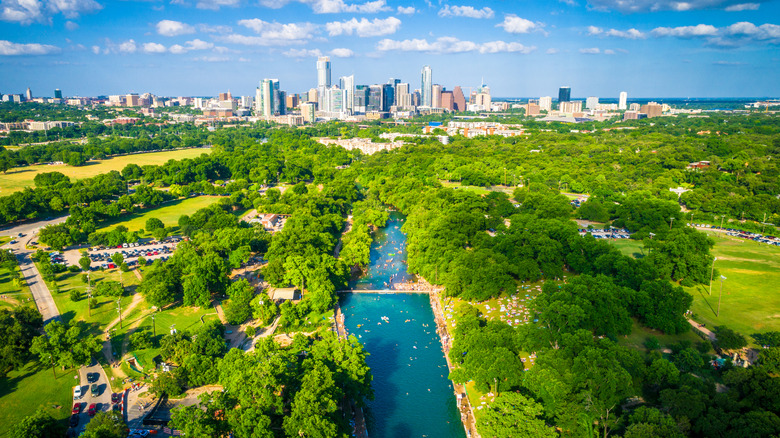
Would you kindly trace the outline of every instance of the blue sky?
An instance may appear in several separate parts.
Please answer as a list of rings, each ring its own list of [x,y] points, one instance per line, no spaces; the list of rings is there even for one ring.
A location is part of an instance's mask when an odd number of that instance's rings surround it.
[[[626,90],[630,97],[731,97],[780,95],[780,0],[553,0],[549,1],[289,0],[169,0],[129,1],[83,0],[0,0],[0,93],[22,93],[29,85],[36,96],[53,96],[53,88],[61,88],[66,96],[152,92],[164,96],[213,95],[230,89],[234,95],[251,95],[261,78],[279,78],[283,89],[295,94],[316,85],[315,61],[318,54],[331,56],[334,83],[339,76],[354,74],[356,84],[384,83],[392,76],[419,88],[421,67],[431,65],[434,81],[451,90],[455,85],[478,87],[483,77],[495,96],[557,96],[558,86],[571,85],[573,97],[598,96],[611,99]]]

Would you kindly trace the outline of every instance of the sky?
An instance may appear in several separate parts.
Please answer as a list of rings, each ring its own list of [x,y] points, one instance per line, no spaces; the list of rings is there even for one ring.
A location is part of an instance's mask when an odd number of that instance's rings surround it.
[[[213,96],[229,90],[235,96],[252,94],[262,78],[278,78],[282,89],[296,94],[316,86],[316,56],[330,56],[334,84],[339,77],[354,74],[356,84],[384,83],[395,77],[419,89],[423,65],[431,65],[434,82],[450,89],[459,84],[466,91],[485,83],[494,97],[556,97],[559,86],[571,86],[574,99],[592,96],[615,99],[622,90],[631,97],[780,97],[780,0],[457,0],[122,0],[0,0],[0,94],[23,93],[29,86],[34,96],[52,96],[56,87],[66,96],[88,96],[148,92],[163,96]]]

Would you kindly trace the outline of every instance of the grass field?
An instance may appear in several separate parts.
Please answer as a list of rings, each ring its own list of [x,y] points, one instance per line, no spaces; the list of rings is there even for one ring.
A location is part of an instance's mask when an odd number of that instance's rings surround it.
[[[26,187],[34,187],[34,178],[38,173],[58,171],[75,180],[91,177],[114,170],[120,171],[129,164],[136,164],[140,166],[149,165],[160,165],[172,159],[177,160],[197,157],[204,153],[210,153],[212,149],[202,148],[188,149],[121,156],[103,160],[90,161],[86,165],[77,167],[66,165],[37,165],[14,168],[5,173],[0,175],[0,197],[22,190]]]
[[[635,258],[643,258],[646,254],[643,247],[643,243],[640,241],[628,239],[620,239],[611,242],[620,250],[622,254],[634,257]]]
[[[74,273],[66,272],[57,275],[56,284],[61,289],[59,293],[53,291],[53,284],[48,284],[56,304],[64,322],[77,321],[81,320],[87,323],[92,334],[97,335],[102,333],[107,325],[118,317],[116,302],[116,298],[104,296],[96,296],[97,307],[92,309],[90,317],[87,305],[86,290],[86,284],[81,281],[81,273]],[[119,269],[103,271],[96,271],[91,274],[93,285],[106,280],[119,281]],[[133,272],[122,273],[122,280],[125,287],[129,289],[127,293],[132,293],[132,289],[140,283]],[[82,293],[82,298],[76,302],[70,300],[70,292],[73,288]],[[132,301],[132,297],[126,295],[120,299],[124,308]]]
[[[10,309],[21,304],[33,306],[32,295],[27,285],[24,285],[21,289],[14,284],[11,278],[11,272],[6,269],[0,268],[0,297],[0,308],[6,308]],[[15,267],[15,271],[19,271],[18,267]]]
[[[142,210],[136,213],[122,216],[110,221],[101,222],[97,231],[109,232],[118,225],[122,225],[128,228],[129,231],[137,231],[145,228],[145,224],[148,219],[154,217],[160,219],[166,227],[172,226],[178,230],[178,219],[183,215],[190,215],[200,209],[208,206],[217,202],[222,198],[218,196],[200,196],[180,200],[176,200],[158,208]],[[141,237],[148,237],[149,233]]]
[[[780,331],[780,297],[777,293],[780,288],[780,248],[739,238],[726,236],[721,233],[705,232],[716,242],[712,252],[717,259],[715,266],[716,272],[712,287],[712,295],[709,294],[709,285],[700,285],[684,289],[695,298],[691,307],[697,321],[704,323],[709,327],[725,325],[745,335],[770,331]],[[644,253],[640,242],[628,240],[620,240],[614,243],[623,253],[636,256]],[[719,273],[727,278],[724,281],[719,316],[716,316],[720,286]]]
[[[71,391],[76,381],[75,377],[77,373],[76,369],[64,371],[57,369],[57,376],[55,380],[50,367],[40,367],[36,364],[30,362],[24,369],[17,371],[11,371],[6,378],[0,379],[0,426],[0,437],[10,437],[8,427],[25,417],[32,414],[41,406],[56,419],[63,420],[63,425],[70,414],[72,398]]]

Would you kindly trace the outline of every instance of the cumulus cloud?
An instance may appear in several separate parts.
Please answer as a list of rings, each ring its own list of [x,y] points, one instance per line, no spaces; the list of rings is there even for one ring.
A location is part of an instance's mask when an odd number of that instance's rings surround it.
[[[61,49],[57,46],[33,43],[27,44],[14,43],[6,40],[0,40],[0,56],[38,55],[44,55],[60,53]]]
[[[548,48],[545,53],[548,54],[555,54],[559,53],[559,50],[556,48]]]
[[[265,46],[283,45],[302,44],[311,39],[318,28],[317,25],[310,23],[287,23],[267,22],[257,18],[251,19],[238,20],[238,24],[255,32],[259,36],[248,36],[235,33],[216,37],[218,41],[244,45]]]
[[[161,53],[165,53],[167,50],[165,46],[161,44],[157,43],[149,42],[151,43],[144,43],[142,46],[142,51],[145,53],[156,54]]]
[[[100,47],[96,45],[93,45],[91,48],[92,52],[97,55],[98,54],[100,53]]]
[[[411,6],[407,7],[399,6],[397,8],[397,14],[407,15],[411,15],[417,12],[415,8],[416,7]]]
[[[758,3],[744,3],[744,0],[689,0],[685,1],[679,0],[588,0],[589,4],[594,8],[600,10],[613,10],[625,13],[650,12],[661,11],[685,11],[709,9],[724,9],[728,11],[750,10],[754,10],[758,8]]]
[[[230,57],[216,56],[202,56],[204,57],[199,57],[193,58],[194,61],[207,62],[228,62],[232,60]]]
[[[286,57],[298,58],[317,57],[322,56],[322,52],[318,49],[308,50],[310,49],[290,49],[281,53]]]
[[[223,52],[217,49],[213,43],[208,42],[197,39],[186,42],[183,46],[178,44],[173,45],[167,50],[171,53],[176,54],[183,54],[191,51],[204,50],[215,49],[216,52]]]
[[[34,22],[51,23],[54,15],[60,14],[64,15],[66,19],[77,19],[81,14],[97,12],[104,7],[93,0],[3,0],[0,4],[0,21],[17,22],[21,24],[30,24]]]
[[[724,11],[735,12],[750,10],[758,10],[761,4],[755,3],[743,3],[741,4],[737,4],[726,7]]]
[[[135,53],[137,50],[137,46],[134,40],[132,39],[131,39],[121,43],[117,46],[117,50],[121,53]]]
[[[601,52],[599,48],[593,47],[595,48],[585,48],[579,49],[579,52],[583,54],[600,54]]]
[[[595,26],[588,26],[588,35],[597,36],[610,37],[614,37],[630,39],[642,39],[646,38],[646,34],[634,28],[626,30],[622,30],[612,29],[605,30]]]
[[[385,19],[376,18],[370,21],[362,17],[360,21],[354,18],[350,20],[342,22],[330,22],[326,24],[326,29],[330,36],[347,35],[351,35],[354,33],[361,37],[369,37],[393,34],[398,30],[401,25],[401,20],[394,17],[389,17]]]
[[[73,31],[78,29],[79,27],[80,26],[76,23],[72,21],[67,21],[65,24],[65,28],[70,31]]]
[[[231,33],[233,30],[231,26],[219,25],[214,25],[214,26],[206,24],[198,24],[198,28],[201,32],[208,33],[218,33],[222,34]]]
[[[685,38],[689,38],[705,36],[713,36],[717,34],[718,30],[715,26],[702,24],[699,24],[695,26],[683,26],[671,28],[669,27],[660,27],[653,29],[651,33],[655,36],[669,36]]]
[[[170,37],[194,33],[195,31],[194,27],[185,23],[177,21],[169,20],[160,20],[156,25],[156,29],[158,34],[164,36]]]
[[[267,7],[276,9],[280,8],[292,2],[298,2],[310,6],[314,13],[320,14],[333,13],[374,13],[391,11],[393,9],[388,7],[385,0],[380,0],[370,1],[363,3],[348,4],[343,0],[260,0],[260,4]]]
[[[444,8],[440,9],[438,13],[439,17],[450,17],[455,16],[482,19],[494,18],[494,11],[488,7],[484,7],[481,9],[477,9],[472,6],[455,6],[445,5]]]
[[[523,33],[528,33],[535,30],[540,30],[543,25],[540,23],[536,23],[513,14],[506,15],[503,22],[496,25],[496,27],[502,27],[506,32],[518,34]]]
[[[240,0],[199,0],[196,4],[196,8],[201,9],[214,10],[218,10],[222,7],[235,7],[240,4]]]
[[[440,37],[434,41],[430,42],[425,39],[416,39],[398,40],[384,39],[378,42],[377,46],[377,50],[382,51],[412,51],[441,54],[444,53],[456,53],[473,52],[486,53],[515,52],[526,54],[536,49],[536,47],[530,46],[525,46],[521,43],[513,42],[495,41],[483,43],[477,43],[470,41],[463,41],[453,37]]]
[[[336,57],[341,58],[345,58],[352,57],[356,54],[350,49],[346,48],[337,48],[330,51],[330,55]]]

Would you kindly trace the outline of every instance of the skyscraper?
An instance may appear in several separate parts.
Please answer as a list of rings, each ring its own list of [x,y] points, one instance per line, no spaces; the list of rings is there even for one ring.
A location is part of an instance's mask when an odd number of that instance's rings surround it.
[[[331,86],[331,65],[329,57],[325,56],[323,57],[319,57],[317,63],[318,87],[326,87],[326,88]]]
[[[431,106],[434,108],[440,108],[442,107],[441,102],[441,95],[443,88],[442,86],[438,84],[434,84],[432,87],[432,91]]]
[[[460,111],[458,112],[466,111],[466,102],[465,97],[460,86],[456,86],[453,91],[454,111]]]
[[[627,108],[627,92],[623,91],[624,92],[620,92],[619,99],[618,109],[621,110],[626,110]]]
[[[32,99],[32,93],[30,88],[28,87],[26,91],[26,99],[27,101],[31,101]]]
[[[409,91],[409,83],[398,83],[395,88],[395,105],[399,108],[409,109],[412,105],[412,99],[411,95]]]
[[[343,94],[343,110],[348,113],[353,113],[354,103],[355,88],[354,79],[354,74],[349,76],[345,76],[340,78],[339,84]]]
[[[569,87],[560,87],[559,90],[558,102],[569,102],[571,98],[571,88]]]
[[[255,101],[256,107],[256,115],[262,117],[268,118],[274,115],[274,99],[275,95],[274,84],[274,80],[270,79],[263,79],[256,91],[256,97]],[[278,88],[278,80],[277,83]]]
[[[62,99],[62,91],[59,89],[55,89],[54,94],[54,98],[61,99]]]
[[[382,106],[381,111],[390,111],[391,107],[395,104],[395,85],[390,83],[382,85]]]
[[[595,96],[590,96],[586,98],[586,108],[590,110],[595,110],[599,103],[599,98]]]
[[[353,109],[355,113],[366,113],[369,99],[369,87],[366,85],[355,85],[355,92],[353,104]]]
[[[369,88],[369,97],[367,105],[366,111],[382,111],[382,107],[383,101],[382,97],[383,85],[371,85]]]
[[[427,65],[423,67],[421,74],[421,106],[432,107],[432,72],[431,67]]]
[[[552,101],[550,96],[542,96],[544,97],[540,97],[539,102],[540,111],[542,110],[547,111],[551,111],[552,105]]]

